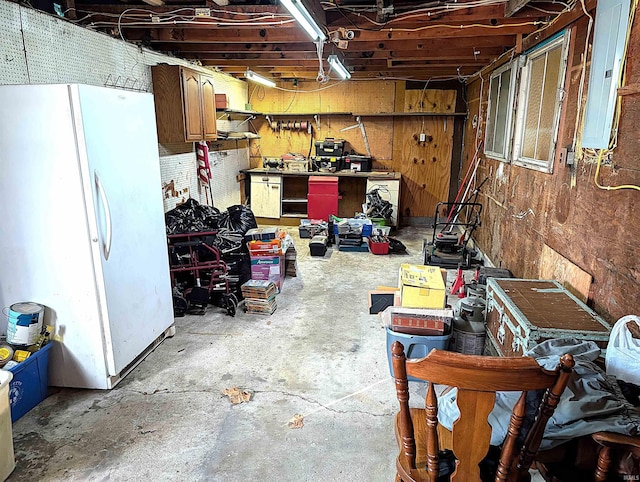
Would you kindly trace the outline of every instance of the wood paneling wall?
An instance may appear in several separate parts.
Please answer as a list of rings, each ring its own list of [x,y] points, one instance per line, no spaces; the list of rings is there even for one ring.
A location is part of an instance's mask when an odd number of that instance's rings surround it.
[[[315,155],[314,141],[332,137],[346,140],[347,149],[366,156],[366,146],[355,116],[361,114],[372,156],[374,169],[386,169],[402,173],[402,193],[400,203],[400,211],[404,217],[432,217],[437,203],[448,199],[453,146],[454,116],[367,116],[367,114],[409,112],[454,113],[456,104],[456,90],[405,90],[405,83],[398,81],[348,81],[320,90],[316,82],[300,82],[296,93],[249,85],[249,101],[257,112],[287,114],[270,117],[273,122],[309,122],[313,128],[313,136],[301,130],[273,130],[263,115],[251,122],[261,138],[251,142],[251,167],[261,167],[262,157],[278,157],[287,152]],[[420,143],[420,133],[425,133],[426,141]],[[336,115],[344,111],[355,115]],[[291,86],[287,86],[287,90],[297,90]]]
[[[508,268],[518,277],[537,279],[545,245],[594,278],[589,293],[589,305],[612,322],[624,315],[637,313],[640,302],[640,218],[637,213],[640,206],[640,192],[633,190],[606,191],[596,188],[593,179],[596,167],[592,161],[580,160],[573,166],[565,166],[556,154],[553,174],[547,174],[485,158],[480,147],[480,160],[476,179],[478,183],[488,176],[479,199],[484,205],[482,224],[476,235],[480,247],[495,264]],[[636,131],[640,121],[640,96],[635,94],[623,97],[618,143],[610,165],[601,168],[600,183],[604,185],[640,184],[640,137]],[[572,43],[568,64],[565,101],[559,135],[559,148],[571,146],[574,135],[587,20],[582,18],[570,26]],[[467,121],[462,176],[472,163],[477,142],[483,140],[489,80],[487,72],[482,80],[477,79],[467,87],[469,115]],[[640,80],[640,22],[636,21],[632,31],[627,70],[627,84],[637,84]]]

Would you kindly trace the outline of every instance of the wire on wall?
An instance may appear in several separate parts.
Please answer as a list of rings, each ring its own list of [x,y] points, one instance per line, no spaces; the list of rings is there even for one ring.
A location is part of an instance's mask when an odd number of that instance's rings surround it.
[[[584,121],[582,105],[586,70],[586,61],[588,53],[589,43],[593,22],[593,17],[588,12],[584,3],[584,0],[580,0],[584,13],[589,19],[587,31],[585,39],[585,45],[582,57],[582,65],[578,95],[578,101],[575,127],[574,128],[574,135],[572,143],[572,147],[574,151],[579,150],[578,141],[579,143],[578,134],[579,130],[581,130],[581,122]]]
[[[600,189],[608,191],[627,189],[631,189],[640,191],[640,186],[627,184],[615,186],[605,186],[600,184],[598,180],[601,166],[604,155],[611,155],[617,146],[619,123],[621,115],[622,97],[618,94],[616,98],[616,106],[610,141],[608,149],[599,149],[595,155],[596,165],[596,170],[594,176],[594,184]],[[623,64],[619,74],[618,85],[619,88],[625,86],[626,76],[626,67],[628,50],[633,24],[635,20],[635,13],[638,7],[639,0],[632,0],[625,42],[625,45],[622,57]],[[583,149],[587,154],[592,155],[592,150],[588,149]]]

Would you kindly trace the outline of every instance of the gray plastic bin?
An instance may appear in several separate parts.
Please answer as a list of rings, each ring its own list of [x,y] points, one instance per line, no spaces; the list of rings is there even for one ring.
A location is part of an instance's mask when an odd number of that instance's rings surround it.
[[[433,336],[415,335],[400,333],[394,331],[387,327],[386,329],[387,353],[389,368],[392,378],[394,375],[392,361],[391,346],[396,340],[403,344],[407,359],[416,359],[425,357],[431,350],[436,349],[446,350],[448,346],[451,334],[439,336]],[[408,375],[408,381],[417,381],[424,382],[424,380],[417,379]]]

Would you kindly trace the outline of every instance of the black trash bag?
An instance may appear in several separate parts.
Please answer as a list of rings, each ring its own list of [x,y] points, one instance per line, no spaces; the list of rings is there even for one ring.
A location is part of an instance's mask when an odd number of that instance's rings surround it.
[[[183,234],[187,233],[209,231],[217,229],[219,225],[220,212],[217,208],[205,205],[200,205],[195,199],[189,198],[186,202],[169,211],[165,215],[165,221],[167,234]]]
[[[220,215],[218,222],[220,228],[225,228],[231,231],[234,231],[243,235],[249,230],[258,227],[255,217],[250,208],[244,205],[234,205],[227,208],[227,210]]]
[[[406,246],[400,241],[396,238],[389,237],[389,253],[392,254],[405,254],[407,251]]]
[[[244,234],[224,228],[220,228],[211,245],[217,248],[220,252],[223,259],[224,259],[226,254],[241,251],[245,248],[244,241]]]

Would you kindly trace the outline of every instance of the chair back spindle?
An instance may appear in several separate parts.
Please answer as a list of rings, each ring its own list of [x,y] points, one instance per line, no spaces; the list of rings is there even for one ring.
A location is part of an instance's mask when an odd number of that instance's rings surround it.
[[[449,479],[453,482],[468,482],[481,481],[479,464],[489,452],[491,433],[488,417],[494,407],[497,391],[513,391],[522,392],[513,410],[497,467],[495,480],[501,482],[525,481],[528,477],[528,471],[540,445],[546,424],[556,407],[574,366],[572,355],[561,356],[559,369],[552,371],[544,370],[530,357],[509,358],[476,356],[436,350],[420,360],[407,360],[401,342],[395,341],[391,348],[396,390],[400,408],[396,421],[396,433],[400,449],[396,463],[398,480],[409,482],[435,482],[439,474],[439,451],[443,448],[451,449],[456,459],[454,471]],[[460,415],[454,422],[450,436],[450,446],[443,447],[438,437],[439,430],[445,430],[438,423],[438,411],[435,384],[457,387],[457,403]],[[547,390],[522,447],[517,446],[525,415],[527,391]],[[409,408],[408,375],[428,382],[425,409]]]

